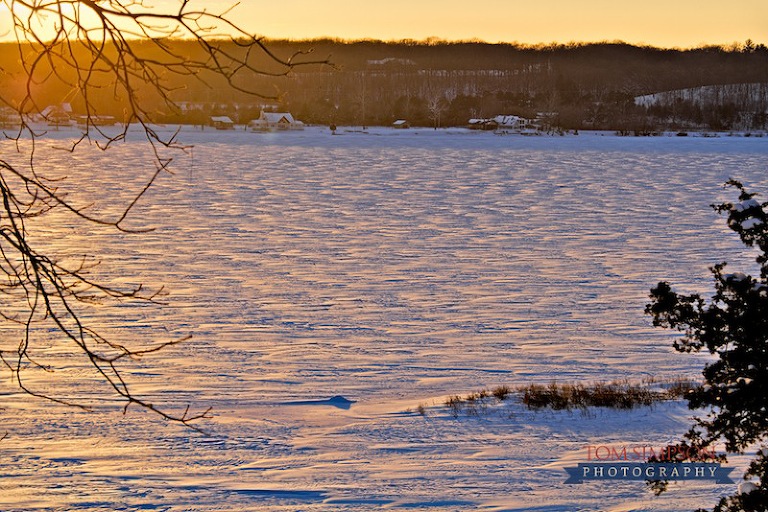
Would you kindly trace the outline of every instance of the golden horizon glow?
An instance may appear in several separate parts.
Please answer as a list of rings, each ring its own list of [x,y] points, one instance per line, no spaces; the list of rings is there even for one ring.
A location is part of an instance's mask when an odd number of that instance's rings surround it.
[[[543,44],[615,41],[666,48],[690,48],[711,45],[743,44],[748,38],[757,44],[768,44],[768,0],[732,0],[728,3],[705,0],[648,0],[641,2],[614,0],[476,0],[469,5],[464,0],[389,0],[385,2],[366,0],[284,0],[280,2],[255,0],[190,0],[188,8],[216,13],[227,12],[227,17],[248,33],[275,39],[306,39],[329,38],[345,40],[379,40],[388,41],[437,39],[452,41],[478,40],[493,43]],[[178,11],[180,0],[155,0],[144,5],[155,12],[170,13]],[[0,41],[14,40],[8,12],[0,10]],[[34,20],[43,39],[54,30],[55,17],[48,16]],[[225,36],[225,27],[219,26],[211,33]],[[0,7],[6,7],[6,0],[1,0]]]
[[[326,0],[322,1],[288,0],[277,2],[245,0],[231,10],[232,17],[250,32],[276,39],[308,39],[326,37],[348,40],[377,39],[386,41],[407,39],[422,40],[432,37],[448,40],[464,40],[477,39],[493,43],[502,42],[528,44],[615,41],[664,47],[690,48],[704,45],[742,43],[748,39],[764,44],[768,43],[768,3],[764,0],[732,0],[728,3],[705,0],[647,0],[643,2],[630,2],[617,0],[547,0],[533,1],[501,0],[476,0],[470,4],[459,0],[390,0],[386,2],[362,0]],[[234,5],[228,0],[197,0],[197,5],[210,11],[223,10]],[[158,0],[159,4],[173,5],[172,0]]]

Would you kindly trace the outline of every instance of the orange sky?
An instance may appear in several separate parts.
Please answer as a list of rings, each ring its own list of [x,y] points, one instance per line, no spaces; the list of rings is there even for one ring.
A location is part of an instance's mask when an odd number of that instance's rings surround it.
[[[344,0],[283,0],[279,1],[243,0],[233,11],[237,20],[253,32],[271,37],[306,38],[328,36],[348,39],[371,38],[388,40],[405,38],[422,39],[432,36],[448,39],[464,39],[477,38],[491,42],[517,42],[526,43],[616,40],[668,47],[691,47],[706,44],[728,44],[749,39],[768,44],[768,0],[646,0],[641,2],[616,0]],[[227,0],[193,0],[211,10],[221,9],[234,3]],[[155,0],[160,4],[171,0]]]
[[[635,44],[685,48],[711,44],[742,43],[748,39],[768,45],[768,0],[653,0],[635,1],[613,0],[274,0],[209,0],[190,0],[190,7],[218,13],[235,5],[228,15],[251,33],[269,37],[299,39],[329,37],[346,39],[421,40],[430,37],[452,40],[479,39],[490,42],[546,43],[589,42],[620,40]],[[150,0],[145,3],[160,11],[176,11],[180,0]],[[2,12],[3,2],[0,8],[0,39],[10,38],[13,34]],[[56,22],[50,16],[39,22],[43,25]]]

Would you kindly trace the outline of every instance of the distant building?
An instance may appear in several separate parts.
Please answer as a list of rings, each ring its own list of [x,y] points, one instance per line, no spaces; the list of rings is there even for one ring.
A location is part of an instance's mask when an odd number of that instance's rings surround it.
[[[399,58],[391,57],[378,60],[367,60],[367,65],[372,66],[415,66],[416,62],[410,59]]]
[[[477,118],[468,120],[468,127],[471,129],[508,132],[513,133],[522,133],[533,128],[530,120],[514,115],[498,115],[492,118]]]
[[[297,130],[304,130],[304,123],[294,119],[291,113],[269,112],[262,111],[259,118],[251,121],[248,126],[253,131]]]
[[[476,118],[468,119],[468,123],[467,127],[471,129],[478,130],[482,130],[486,129],[488,119]]]
[[[106,115],[80,115],[76,121],[78,126],[82,127],[91,126],[113,126],[118,122],[114,116]]]
[[[227,116],[211,116],[211,123],[216,129],[221,130],[234,130],[234,121]]]
[[[407,120],[399,119],[401,120],[397,120],[393,123],[392,124],[393,128],[398,129],[406,129],[410,128],[410,126]]]
[[[21,118],[19,113],[13,109],[9,107],[2,106],[0,109],[0,128],[7,128],[16,127],[20,124]]]
[[[51,126],[71,125],[74,121],[72,117],[72,106],[68,103],[64,103],[57,105],[50,105],[41,111],[42,118]]]

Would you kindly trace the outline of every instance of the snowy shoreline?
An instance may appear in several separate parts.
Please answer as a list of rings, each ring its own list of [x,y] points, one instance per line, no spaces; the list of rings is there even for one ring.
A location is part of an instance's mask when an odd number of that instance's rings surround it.
[[[361,135],[406,137],[411,136],[458,136],[528,138],[551,137],[610,137],[651,139],[674,137],[713,138],[726,138],[730,137],[757,138],[768,137],[768,133],[761,130],[751,131],[720,131],[695,128],[657,131],[651,134],[622,134],[614,130],[567,130],[545,132],[519,133],[508,131],[487,131],[458,127],[443,127],[435,129],[431,127],[413,127],[406,129],[399,129],[383,126],[339,126],[333,131],[326,125],[305,125],[304,129],[298,130],[250,131],[247,125],[236,124],[232,130],[218,130],[212,126],[164,124],[149,125],[159,133],[179,133],[180,135],[192,133],[216,133],[222,136],[245,132],[257,135],[268,136],[331,135]],[[80,135],[84,130],[76,126],[50,126],[44,123],[30,123],[30,127],[44,137],[55,137],[59,134],[64,135]],[[122,130],[121,125],[97,127],[108,134]],[[142,125],[132,124],[129,129],[130,134],[143,133]],[[15,134],[14,130],[4,129],[10,135]],[[92,128],[94,135],[98,135],[95,128]]]

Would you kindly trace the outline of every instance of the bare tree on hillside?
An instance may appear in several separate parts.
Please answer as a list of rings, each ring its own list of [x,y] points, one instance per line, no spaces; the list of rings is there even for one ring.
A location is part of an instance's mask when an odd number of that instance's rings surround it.
[[[434,130],[437,130],[441,125],[441,120],[443,115],[447,110],[447,103],[442,93],[429,91],[426,100],[426,104],[429,118],[433,123]]]
[[[13,37],[18,69],[0,69],[0,83],[15,84],[0,88],[0,99],[6,128],[13,121],[17,148],[37,142],[42,134],[33,119],[41,112],[51,117],[56,109],[46,109],[44,91],[54,86],[81,115],[82,133],[67,149],[76,152],[82,143],[96,143],[103,150],[126,137],[130,123],[141,127],[148,149],[154,153],[154,168],[148,169],[146,181],[113,217],[103,218],[68,200],[58,181],[46,178],[50,160],[42,160],[32,148],[25,165],[10,164],[17,156],[0,159],[0,325],[12,326],[19,335],[0,340],[0,358],[18,388],[31,395],[83,408],[89,404],[34,387],[25,376],[28,372],[53,371],[42,347],[56,347],[91,367],[108,389],[104,394],[118,396],[128,409],[131,403],[152,411],[169,420],[194,427],[190,422],[206,417],[207,411],[173,413],[134,394],[121,373],[121,363],[158,351],[184,340],[177,339],[154,342],[139,339],[134,347],[110,340],[85,321],[82,308],[90,304],[130,300],[156,302],[159,294],[139,286],[127,289],[94,280],[85,256],[82,263],[71,264],[33,242],[43,237],[30,224],[44,223],[47,215],[65,212],[74,222],[107,226],[124,233],[142,232],[128,227],[126,220],[161,174],[170,171],[166,148],[183,149],[175,133],[165,136],[153,128],[153,113],[158,99],[170,109],[174,107],[168,77],[183,76],[209,83],[222,84],[237,91],[269,97],[270,91],[251,90],[254,76],[282,76],[298,65],[326,61],[312,61],[302,53],[282,57],[272,53],[261,38],[250,35],[228,19],[228,14],[193,9],[189,0],[179,0],[173,12],[161,12],[138,0],[2,0],[6,37]],[[117,130],[103,128],[105,97],[124,106]],[[193,53],[178,53],[174,41],[183,38],[194,43]],[[71,157],[63,150],[61,158]]]

